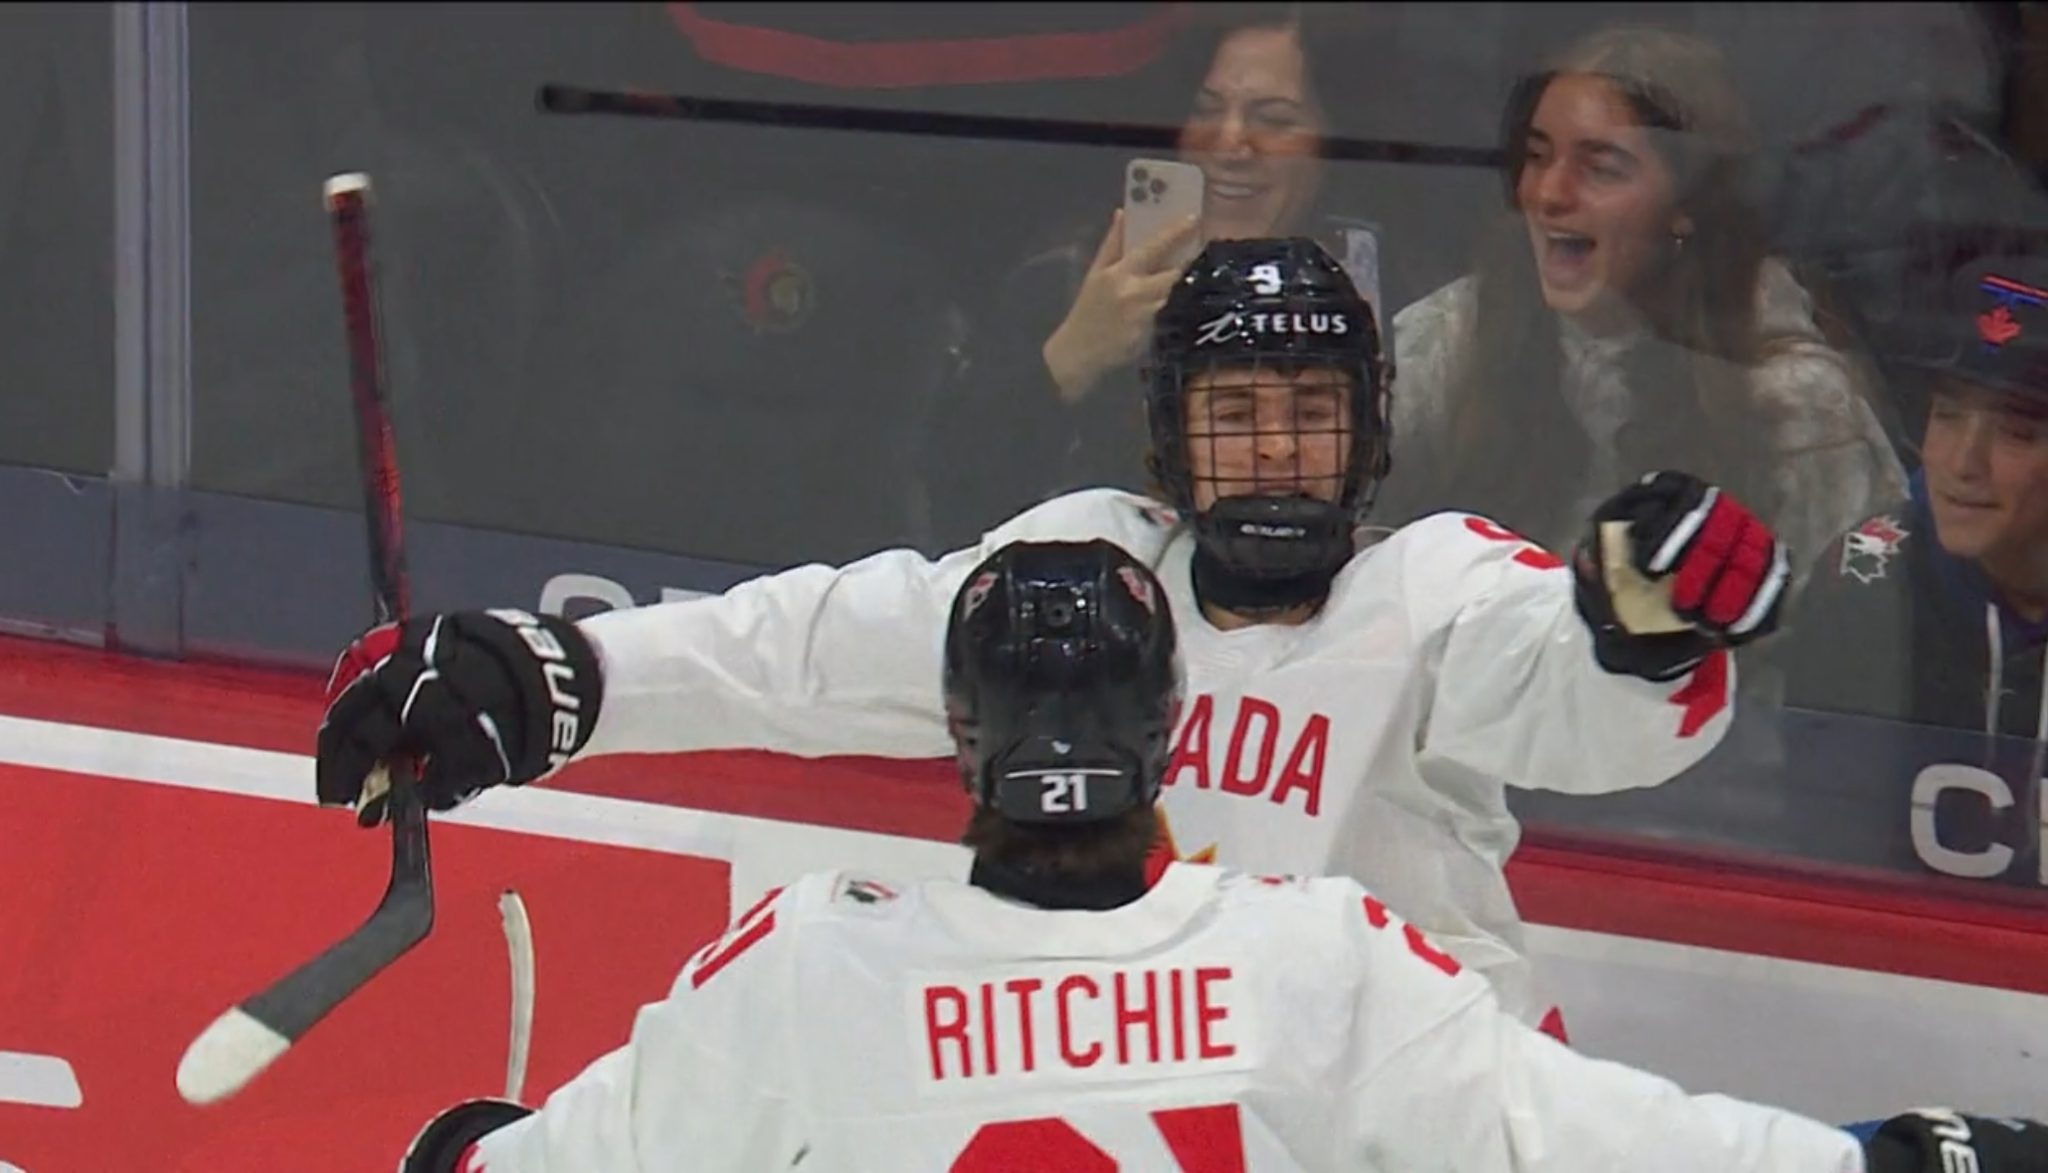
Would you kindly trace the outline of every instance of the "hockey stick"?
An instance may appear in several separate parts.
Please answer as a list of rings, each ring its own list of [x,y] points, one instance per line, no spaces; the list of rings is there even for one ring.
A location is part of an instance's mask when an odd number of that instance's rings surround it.
[[[213,1103],[239,1091],[344,1000],[426,937],[433,925],[434,909],[426,819],[408,762],[378,769],[365,784],[362,807],[383,796],[392,826],[392,866],[385,894],[372,915],[353,932],[267,989],[221,1015],[189,1044],[177,1070],[177,1087],[191,1104]],[[343,174],[327,180],[323,193],[333,232],[341,285],[368,526],[377,622],[401,621],[409,614],[409,588],[402,531],[398,473],[381,359],[381,340],[367,221],[370,181],[364,174]]]
[[[510,962],[511,984],[511,1021],[507,1068],[505,1099],[517,1103],[521,1101],[527,1068],[534,1012],[535,956],[531,925],[525,905],[516,890],[508,889],[501,894],[499,904]]]
[[[933,137],[1110,147],[1148,151],[1173,151],[1176,146],[1180,128],[1137,124],[951,113],[718,98],[595,89],[552,83],[540,86],[534,101],[539,112],[562,115],[613,115],[801,129],[877,132]],[[1502,155],[1499,149],[1333,136],[1322,143],[1323,159],[1497,169]]]

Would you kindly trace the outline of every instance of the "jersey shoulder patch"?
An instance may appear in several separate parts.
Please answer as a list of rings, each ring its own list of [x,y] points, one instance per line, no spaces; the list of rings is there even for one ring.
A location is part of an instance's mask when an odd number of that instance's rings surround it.
[[[1170,530],[1180,523],[1180,516],[1178,512],[1156,501],[1141,496],[1126,494],[1125,503],[1136,512],[1141,521],[1154,528]]]
[[[1178,526],[1182,520],[1179,513],[1163,503],[1145,495],[1119,489],[1086,491],[1070,495],[1076,498],[1101,494],[1100,503],[1135,521],[1145,530],[1169,531]]]
[[[1840,579],[1865,585],[1875,584],[1893,572],[1895,558],[1902,553],[1906,541],[1911,535],[1897,512],[1891,512],[1870,517],[1843,535],[1839,543],[1834,571]]]
[[[900,885],[868,876],[846,873],[840,876],[833,888],[830,901],[833,905],[849,905],[857,907],[871,907],[888,904],[897,900],[901,891]]]

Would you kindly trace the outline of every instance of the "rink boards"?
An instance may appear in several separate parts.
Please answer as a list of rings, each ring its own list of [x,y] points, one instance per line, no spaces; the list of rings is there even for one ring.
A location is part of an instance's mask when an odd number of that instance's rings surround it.
[[[214,1015],[350,929],[374,903],[388,865],[387,837],[313,805],[309,743],[318,712],[314,685],[54,653],[0,682],[0,748],[0,1163],[34,1173],[120,1168],[175,1170],[282,1167],[314,1173],[389,1168],[419,1123],[449,1101],[503,1090],[509,985],[495,897],[515,886],[529,903],[537,943],[538,1009],[527,1096],[535,1098],[623,1039],[637,1005],[660,996],[683,959],[764,888],[816,867],[853,866],[904,874],[963,874],[965,854],[943,841],[962,809],[941,771],[743,755],[614,760],[570,773],[559,788],[498,791],[433,825],[439,920],[430,940],[342,1008],[240,1097],[202,1111],[179,1101],[171,1081],[183,1044]],[[1941,917],[1938,908],[1836,907],[1800,898],[1796,888],[1732,889],[1715,877],[1531,850],[1511,873],[1531,919],[1537,962],[1583,1050],[1654,1067],[1695,1089],[1747,1095],[1845,1121],[1931,1101],[2039,1115],[2048,1039],[2048,938],[2008,927]]]

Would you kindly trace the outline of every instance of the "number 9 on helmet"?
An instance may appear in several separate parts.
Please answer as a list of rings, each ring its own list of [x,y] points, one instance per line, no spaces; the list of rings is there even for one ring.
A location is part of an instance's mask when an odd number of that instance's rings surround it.
[[[966,787],[977,802],[1013,822],[1040,824],[1101,822],[1156,801],[1185,687],[1176,633],[1163,588],[1150,569],[1115,544],[1100,539],[1087,542],[1012,542],[971,571],[954,599],[945,639],[943,685],[948,717]]]

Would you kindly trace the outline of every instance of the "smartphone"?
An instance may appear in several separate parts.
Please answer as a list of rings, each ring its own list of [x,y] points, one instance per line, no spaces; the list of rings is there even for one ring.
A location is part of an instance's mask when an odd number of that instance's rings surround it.
[[[1342,263],[1355,286],[1371,307],[1382,347],[1391,353],[1388,316],[1383,306],[1381,284],[1381,249],[1379,227],[1376,223],[1343,228],[1341,232],[1344,250]]]
[[[1126,164],[1123,199],[1124,223],[1124,249],[1127,254],[1157,238],[1182,219],[1201,214],[1204,197],[1204,177],[1198,166],[1173,160],[1134,158]],[[1184,268],[1199,251],[1200,241],[1196,235],[1170,259],[1173,268]]]

